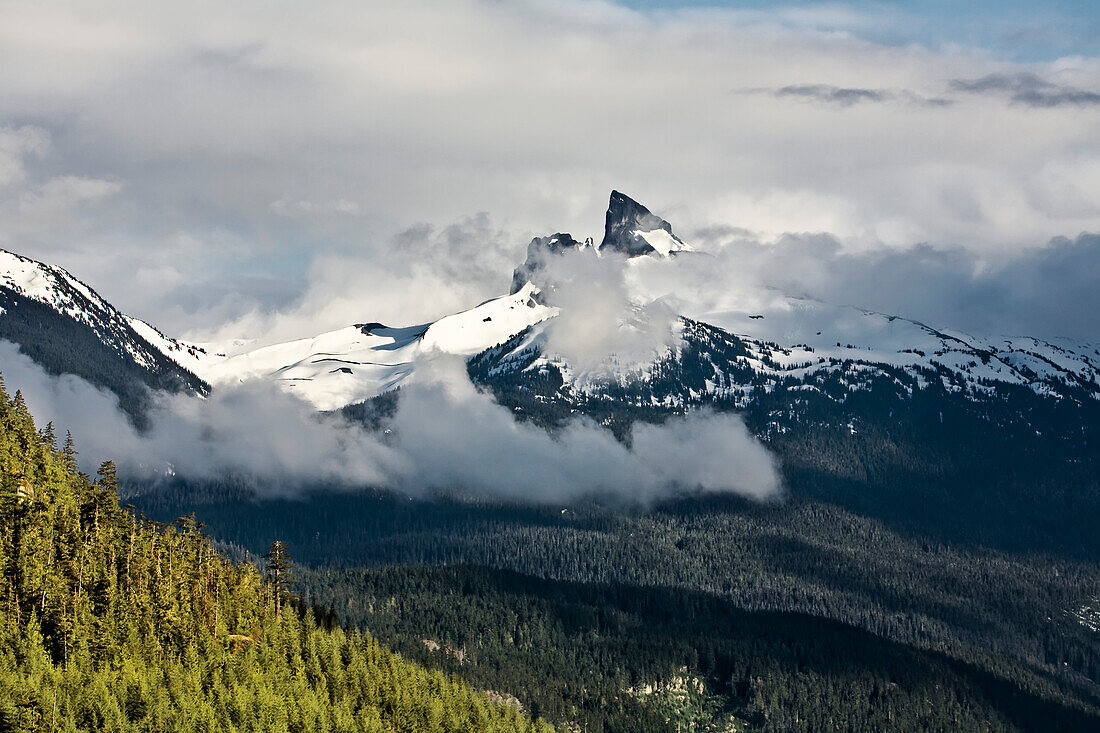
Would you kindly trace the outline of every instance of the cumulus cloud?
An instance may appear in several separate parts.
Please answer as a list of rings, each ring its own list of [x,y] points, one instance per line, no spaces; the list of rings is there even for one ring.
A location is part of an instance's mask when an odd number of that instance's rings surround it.
[[[657,426],[637,426],[631,447],[626,447],[604,429],[583,419],[569,424],[553,436],[532,424],[515,422],[512,413],[472,386],[461,359],[437,355],[418,365],[417,380],[403,390],[396,413],[381,432],[370,432],[335,415],[319,415],[308,405],[270,385],[256,383],[214,392],[208,399],[163,395],[149,414],[149,430],[139,433],[119,410],[115,397],[71,375],[49,376],[9,342],[0,342],[0,365],[9,392],[21,389],[36,419],[73,431],[85,470],[92,470],[101,460],[114,459],[124,479],[151,483],[170,475],[193,479],[237,477],[253,486],[261,496],[296,493],[312,487],[339,488],[385,487],[417,492],[433,489],[459,489],[479,494],[540,503],[597,495],[644,503],[673,492],[733,492],[759,499],[775,498],[781,489],[773,458],[736,416],[698,413]]]

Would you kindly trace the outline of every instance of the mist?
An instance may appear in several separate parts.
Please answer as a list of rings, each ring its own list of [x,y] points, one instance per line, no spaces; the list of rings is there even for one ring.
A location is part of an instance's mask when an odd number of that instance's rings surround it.
[[[728,492],[763,500],[781,496],[781,482],[772,456],[735,415],[699,412],[659,425],[638,425],[629,448],[602,427],[580,418],[552,435],[535,425],[515,421],[512,413],[470,383],[462,358],[437,354],[428,355],[417,365],[416,380],[402,389],[396,413],[378,433],[333,414],[318,414],[310,405],[272,385],[256,382],[214,391],[207,399],[181,395],[157,395],[145,432],[136,430],[113,396],[72,375],[50,376],[9,342],[0,342],[0,365],[9,394],[20,389],[39,427],[52,420],[58,432],[72,431],[83,469],[91,472],[104,460],[114,460],[124,481],[148,485],[169,479],[208,480],[229,477],[245,480],[261,497],[296,495],[313,488],[354,490],[369,487],[391,488],[417,494],[434,489],[457,489],[482,495],[535,503],[567,501],[590,495],[643,504],[677,492]]]
[[[627,259],[612,253],[598,253],[594,247],[545,254],[531,277],[546,303],[559,309],[559,313],[546,327],[545,353],[564,359],[580,383],[615,376],[640,364],[648,365],[664,354],[678,339],[676,313],[660,301],[641,301],[632,295],[626,279]]]
[[[1044,339],[1062,337],[1093,342],[1100,339],[1100,293],[1094,285],[1100,278],[1100,235],[1085,233],[1073,238],[1059,237],[1006,261],[993,261],[961,248],[938,248],[922,243],[908,247],[853,250],[830,234],[791,233],[769,240],[724,225],[686,234],[684,239],[706,253],[670,259],[640,258],[632,261],[625,274],[628,292],[640,303],[661,299],[680,314],[705,321],[725,311],[754,312],[786,296],[815,299],[829,304],[857,307],[916,320],[938,328],[952,328],[983,336],[1032,336]]]

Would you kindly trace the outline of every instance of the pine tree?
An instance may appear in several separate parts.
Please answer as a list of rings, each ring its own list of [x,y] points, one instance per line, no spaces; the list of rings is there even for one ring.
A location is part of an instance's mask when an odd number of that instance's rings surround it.
[[[283,603],[289,596],[289,589],[294,584],[293,573],[294,565],[285,543],[280,540],[275,540],[262,557],[268,561],[266,575],[274,590],[276,607],[276,619],[281,618],[281,608]]]

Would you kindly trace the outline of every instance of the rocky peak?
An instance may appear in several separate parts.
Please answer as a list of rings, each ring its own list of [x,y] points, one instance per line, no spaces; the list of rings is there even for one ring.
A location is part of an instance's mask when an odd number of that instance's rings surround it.
[[[652,254],[667,256],[673,253],[691,249],[673,234],[671,225],[663,219],[653,214],[644,206],[618,191],[612,191],[606,216],[604,237],[599,251],[614,251],[630,257]]]
[[[536,237],[528,244],[526,261],[514,271],[510,295],[518,292],[526,282],[530,281],[533,274],[542,268],[545,258],[550,254],[559,255],[566,251],[580,249],[587,245],[591,246],[591,240],[587,240],[583,243],[576,240],[570,234],[561,232],[545,237]]]

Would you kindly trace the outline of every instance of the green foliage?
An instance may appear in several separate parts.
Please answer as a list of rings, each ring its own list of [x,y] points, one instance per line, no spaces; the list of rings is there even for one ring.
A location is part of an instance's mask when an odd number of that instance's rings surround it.
[[[549,729],[512,705],[494,703],[458,679],[417,666],[383,649],[373,637],[340,629],[330,615],[295,604],[276,613],[277,591],[251,562],[231,563],[217,553],[192,516],[163,525],[136,516],[118,506],[115,466],[105,462],[94,480],[77,469],[71,441],[59,450],[51,425],[39,434],[19,393],[11,400],[0,387],[0,731],[536,731]]]
[[[938,651],[1038,695],[1096,705],[1100,699],[1100,637],[1072,616],[1100,590],[1100,569],[1094,564],[1031,553],[1013,554],[901,533],[879,522],[817,501],[795,500],[769,507],[724,497],[683,499],[637,513],[591,506],[537,507],[465,500],[415,500],[390,494],[313,494],[308,499],[195,503],[194,491],[148,502],[149,510],[166,515],[194,508],[227,541],[258,549],[273,535],[290,540],[300,561],[314,567],[377,564],[484,565],[546,578],[597,584],[665,589],[676,604],[674,591],[699,591],[750,612],[793,612],[836,620],[921,650]],[[436,617],[465,602],[458,593],[438,597],[413,610],[413,598],[394,600],[401,626],[364,614],[373,584],[352,572],[300,572],[299,592],[334,604],[343,619],[360,623],[410,653],[426,638],[445,640]],[[582,706],[582,675],[571,669],[556,679],[535,655],[521,661],[542,674],[532,686]],[[456,669],[479,685],[503,689],[534,701],[512,678],[478,677],[466,666]],[[485,603],[518,610],[527,602],[522,593],[500,594],[489,590]],[[501,666],[517,664],[513,657],[486,650],[481,657]],[[594,658],[604,659],[631,636],[614,637]],[[795,688],[812,701],[820,692],[808,683]],[[655,681],[677,665],[670,657],[664,670],[647,670]],[[493,631],[496,621],[458,623]],[[618,657],[624,670],[639,663],[626,654]],[[647,647],[636,652],[643,659],[651,653]],[[452,648],[461,648],[461,641],[451,636]],[[395,576],[416,573],[404,567]]]

